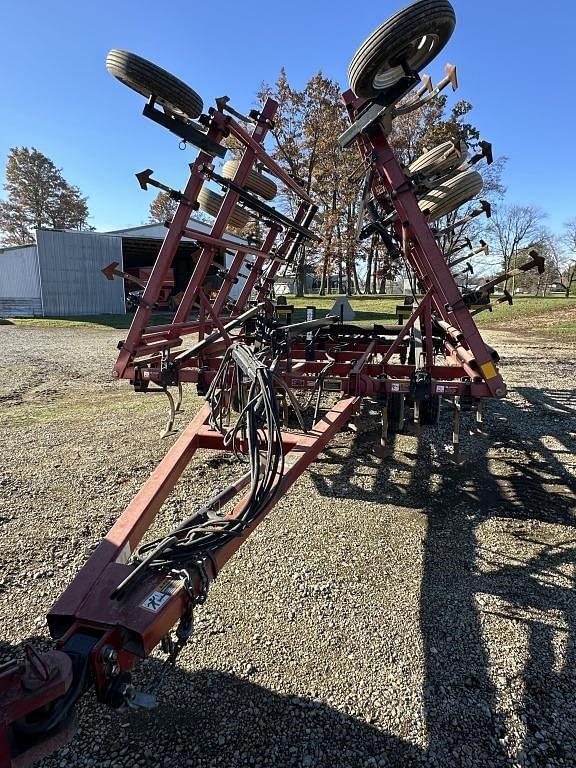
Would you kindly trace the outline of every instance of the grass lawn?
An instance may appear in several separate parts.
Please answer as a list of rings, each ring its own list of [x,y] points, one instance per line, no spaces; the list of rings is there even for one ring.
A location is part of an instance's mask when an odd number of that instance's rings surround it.
[[[478,325],[485,325],[505,323],[519,321],[530,318],[534,319],[547,316],[561,324],[560,315],[576,311],[576,297],[565,298],[559,297],[536,298],[532,297],[516,297],[512,306],[505,303],[495,308],[493,312],[483,312],[478,317]]]
[[[35,318],[0,318],[0,325],[11,325],[25,327],[48,328],[68,328],[85,327],[105,329],[129,329],[133,316],[132,314],[100,314],[98,315],[86,315],[80,316]],[[157,325],[170,322],[172,315],[168,313],[155,313],[150,321],[149,325]]]
[[[565,298],[557,297],[536,298],[532,297],[516,297],[512,306],[505,303],[498,306],[492,312],[486,311],[478,314],[475,319],[479,327],[489,327],[525,333],[538,333],[546,335],[576,338],[576,297]],[[404,297],[354,296],[349,299],[352,307],[356,313],[356,321],[364,324],[376,322],[396,322],[395,310],[397,305],[402,303]],[[295,305],[295,320],[304,320],[304,308],[310,304],[327,311],[334,305],[335,296],[325,297],[309,296],[304,298],[287,298],[288,302]]]
[[[364,324],[371,324],[375,322],[396,322],[396,305],[403,303],[403,297],[361,296],[357,297],[353,296],[348,298],[356,316],[354,321]],[[302,298],[287,297],[287,303],[295,306],[294,320],[299,321],[305,320],[305,307],[314,305],[318,311],[317,315],[328,314],[338,297],[334,295],[323,297],[313,295]]]
[[[483,312],[475,317],[479,326],[508,330],[523,334],[538,334],[576,340],[576,297],[548,297],[544,298],[516,297],[512,306],[501,304],[491,312]],[[27,327],[56,327],[63,328],[86,327],[106,329],[127,329],[131,323],[132,314],[120,315],[102,315],[59,318],[0,318],[0,324]],[[353,296],[348,299],[356,315],[355,321],[363,325],[375,323],[396,323],[396,306],[404,301],[402,296]],[[334,294],[327,297],[311,295],[303,298],[287,297],[287,302],[295,306],[294,321],[298,322],[305,319],[305,308],[310,305],[316,307],[320,316],[329,312],[337,298]],[[170,322],[170,314],[155,313],[150,321],[151,325]]]

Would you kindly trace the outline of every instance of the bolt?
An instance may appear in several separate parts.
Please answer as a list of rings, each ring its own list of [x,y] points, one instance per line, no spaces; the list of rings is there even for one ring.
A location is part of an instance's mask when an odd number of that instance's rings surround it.
[[[119,675],[121,671],[121,669],[120,665],[116,662],[112,663],[110,663],[108,667],[108,672],[110,677],[114,677]]]
[[[116,662],[118,657],[118,651],[110,646],[103,646],[101,653],[102,660],[105,662]]]

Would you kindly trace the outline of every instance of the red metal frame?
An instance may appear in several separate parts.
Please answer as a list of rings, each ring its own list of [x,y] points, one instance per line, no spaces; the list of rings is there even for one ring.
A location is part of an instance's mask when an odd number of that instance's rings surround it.
[[[486,386],[485,392],[475,396],[505,397],[506,387],[480,334],[444,257],[419,206],[413,189],[388,142],[384,128],[380,123],[358,135],[357,145],[365,165],[372,168],[372,195],[381,200],[383,190],[387,194],[391,212],[395,209],[397,216],[394,226],[398,237],[402,242],[404,255],[413,270],[425,296],[417,311],[422,314],[426,326],[428,345],[431,339],[431,316],[433,309],[441,319],[460,330],[460,345],[469,353],[466,365],[447,348],[447,357],[462,365],[464,375],[483,379]],[[352,123],[356,120],[359,111],[365,104],[364,100],[357,99],[351,90],[342,95]],[[429,345],[426,351],[426,368],[432,372],[432,351]],[[473,368],[468,364],[474,360]]]
[[[312,360],[305,342],[296,340],[276,371],[288,387],[308,391],[316,387],[320,374],[330,366],[330,389],[339,391],[340,398],[308,432],[282,431],[283,469],[274,479],[275,495],[241,534],[226,541],[203,566],[209,583],[279,499],[358,409],[363,396],[380,396],[383,403],[390,393],[409,394],[415,369],[424,367],[431,377],[431,396],[503,397],[506,388],[465,304],[382,129],[362,132],[357,141],[364,162],[374,170],[373,195],[388,194],[398,214],[396,231],[404,246],[404,254],[425,293],[408,322],[391,340],[375,332],[372,339],[350,338],[343,347],[336,323],[332,341],[328,333],[323,349],[315,349]],[[233,182],[242,187],[257,159],[301,199],[292,227],[264,220],[267,229],[262,246],[238,245],[225,236],[226,227],[240,194],[229,187],[209,233],[201,233],[188,225],[200,189],[213,170],[213,157],[201,150],[190,168],[190,175],[125,340],[121,344],[114,374],[141,386],[153,382],[165,387],[192,381],[206,388],[215,377],[227,345],[245,336],[242,327],[232,329],[230,321],[239,318],[255,292],[270,314],[271,287],[280,266],[290,263],[299,241],[298,228],[309,223],[312,202],[306,192],[268,156],[263,144],[278,107],[268,98],[251,134],[219,108],[210,110],[209,139],[220,144],[230,132],[245,148]],[[207,405],[193,419],[48,614],[49,628],[61,650],[75,637],[87,634],[95,639],[89,653],[89,673],[99,699],[106,701],[119,672],[127,672],[153,649],[179,620],[188,606],[189,596],[182,579],[162,576],[150,569],[126,596],[116,597],[115,590],[135,568],[128,560],[198,449],[227,450],[222,434],[209,426]],[[183,235],[202,242],[201,252],[172,322],[161,326],[149,326],[150,317]],[[14,692],[20,690],[25,671],[0,670],[0,768],[11,765],[7,734],[14,717]],[[217,249],[234,249],[236,254],[213,303],[201,290]],[[71,674],[55,655],[59,685],[52,682],[37,690],[33,702],[39,707],[62,696]],[[433,312],[456,333],[458,339],[444,345],[444,359],[436,361],[433,340]],[[418,324],[424,337],[420,360],[406,364],[406,337]],[[230,290],[244,266],[250,270],[237,300],[230,306]],[[188,352],[178,349],[192,333],[205,340],[202,346]],[[353,122],[359,103],[350,91],[343,96]],[[200,572],[191,573],[193,594],[199,596],[205,588]],[[225,519],[236,519],[244,505],[245,495]],[[154,594],[164,595],[155,611],[147,605]],[[199,319],[188,318],[194,305],[199,305]],[[114,653],[114,669],[104,660]]]

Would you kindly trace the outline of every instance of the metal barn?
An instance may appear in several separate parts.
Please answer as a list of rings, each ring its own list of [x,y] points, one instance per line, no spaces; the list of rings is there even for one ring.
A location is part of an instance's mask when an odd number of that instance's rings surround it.
[[[0,248],[0,317],[43,317],[125,313],[125,292],[135,289],[135,285],[121,279],[107,280],[100,270],[116,261],[120,270],[130,271],[152,267],[166,233],[165,227],[159,223],[104,233],[38,229],[35,234],[37,243],[31,245]],[[195,241],[183,238],[173,264],[176,284],[185,280],[193,268],[199,248]],[[196,228],[205,231],[209,229],[203,222],[193,221]],[[244,241],[227,233],[228,239],[241,245]],[[233,257],[221,255],[221,264],[228,264]],[[241,287],[240,282],[231,294],[234,299]]]

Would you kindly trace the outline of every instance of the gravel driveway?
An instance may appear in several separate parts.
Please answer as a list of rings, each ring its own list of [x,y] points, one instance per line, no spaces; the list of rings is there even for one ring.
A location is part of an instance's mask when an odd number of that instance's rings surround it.
[[[371,452],[375,434],[344,432],[318,459],[219,576],[197,618],[196,634],[159,692],[159,707],[149,713],[113,713],[87,694],[79,706],[78,730],[72,743],[40,764],[44,768],[64,766],[278,766],[375,768],[379,766],[576,766],[576,602],[574,590],[576,535],[574,344],[515,340],[509,334],[492,332],[486,338],[501,352],[503,374],[512,390],[508,400],[488,405],[486,423],[490,437],[462,437],[463,463],[453,464],[447,450],[452,426],[447,409],[438,427],[419,437],[397,436],[393,457],[382,461]],[[113,384],[110,373],[120,332],[79,329],[31,329],[1,326],[3,376],[0,385],[0,426],[4,442],[0,481],[0,658],[8,657],[22,640],[47,635],[43,616],[174,440],[159,440],[165,414],[165,399],[134,394],[126,383]],[[198,453],[159,517],[164,530],[236,473],[233,463]],[[160,653],[140,667],[136,682],[144,689],[159,669]],[[190,393],[180,424],[201,402]]]

